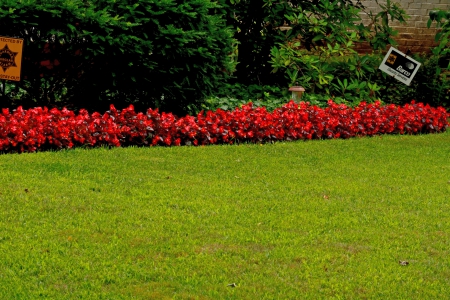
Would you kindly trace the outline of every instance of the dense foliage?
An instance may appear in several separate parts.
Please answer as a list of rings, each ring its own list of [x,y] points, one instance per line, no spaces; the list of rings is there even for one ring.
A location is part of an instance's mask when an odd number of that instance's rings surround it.
[[[439,43],[437,47],[433,50],[433,54],[443,56],[450,54],[450,50],[449,46],[450,42],[450,10],[447,11],[443,10],[433,10],[428,13],[430,17],[427,23],[427,27],[430,28],[435,21],[436,28],[439,29],[435,37],[435,41]]]
[[[375,78],[376,82],[381,86],[380,97],[384,102],[402,104],[413,99],[415,99],[420,102],[426,103],[432,106],[443,106],[450,109],[450,69],[448,65],[444,67],[439,64],[440,56],[432,55],[413,55],[413,58],[420,62],[421,66],[415,76],[409,87],[402,83],[392,79],[384,73],[380,71]]]
[[[22,70],[23,79],[20,83],[8,83],[7,90],[11,105],[21,105],[29,107],[40,105],[65,105],[76,108],[106,109],[111,101],[120,106],[127,106],[130,102],[143,109],[150,106],[157,106],[173,112],[185,111],[188,107],[211,92],[234,67],[229,55],[232,51],[232,33],[225,25],[216,3],[210,0],[168,1],[143,0],[133,4],[126,0],[113,1],[59,0],[50,1],[36,0],[25,1],[5,0],[0,2],[0,21],[1,35],[23,38],[25,42]]]
[[[357,42],[362,41],[369,42],[374,49],[383,49],[389,44],[396,44],[392,37],[397,34],[389,25],[390,20],[397,20],[403,23],[407,17],[404,12],[397,4],[387,1],[386,5],[380,4],[380,11],[374,14],[367,12],[372,21],[370,27],[362,24],[360,13],[364,8],[360,1],[340,0],[335,1],[323,0],[293,0],[289,1],[259,0],[219,0],[227,13],[227,21],[236,31],[234,36],[238,42],[238,62],[236,74],[237,82],[244,84],[287,84],[282,73],[272,73],[272,65],[269,61],[274,54],[272,49],[275,47],[295,45],[308,53],[313,54],[320,52],[322,47],[339,44],[348,49],[348,40]],[[318,75],[314,75],[313,80],[319,81]]]
[[[39,107],[27,110],[20,107],[11,113],[8,109],[3,109],[0,115],[0,152],[31,152],[39,150],[69,148],[77,146],[96,146],[103,145],[114,146],[137,145],[200,145],[228,143],[254,142],[258,143],[287,140],[333,138],[348,138],[358,136],[375,135],[387,133],[408,134],[441,132],[447,130],[449,115],[443,107],[435,108],[415,102],[403,106],[389,105],[383,106],[378,102],[373,104],[361,103],[358,107],[352,108],[329,101],[329,106],[325,109],[303,102],[299,104],[292,101],[270,113],[264,108],[253,108],[251,103],[233,111],[220,110],[201,112],[196,116],[177,117],[171,113],[161,113],[157,110],[148,109],[146,113],[136,113],[132,105],[120,111],[111,105],[110,110],[103,114],[97,113],[89,114],[84,108],[77,114],[69,110],[48,109]]]

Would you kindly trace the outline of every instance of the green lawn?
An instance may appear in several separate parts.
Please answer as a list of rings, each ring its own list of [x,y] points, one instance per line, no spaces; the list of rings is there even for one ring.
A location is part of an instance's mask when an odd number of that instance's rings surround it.
[[[252,145],[192,147],[118,148],[0,155],[0,299],[76,299],[334,299],[443,299],[450,294],[450,132],[440,134],[412,136],[388,136],[343,140],[331,140]],[[408,261],[404,267],[398,261]]]

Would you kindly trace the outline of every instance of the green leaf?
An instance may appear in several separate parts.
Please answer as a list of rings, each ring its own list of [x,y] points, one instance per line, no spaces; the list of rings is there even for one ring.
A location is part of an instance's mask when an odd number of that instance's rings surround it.
[[[320,35],[316,35],[312,40],[312,42],[316,42],[325,38],[326,37],[322,34],[318,34]]]

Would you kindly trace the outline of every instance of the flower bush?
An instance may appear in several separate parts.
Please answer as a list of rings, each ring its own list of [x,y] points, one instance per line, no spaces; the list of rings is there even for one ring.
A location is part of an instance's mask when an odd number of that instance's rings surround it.
[[[232,111],[221,110],[201,112],[196,116],[177,117],[171,113],[161,113],[156,109],[148,109],[146,113],[136,112],[132,105],[120,111],[111,105],[110,110],[103,114],[96,112],[90,114],[83,109],[77,114],[65,108],[61,110],[38,107],[26,110],[20,107],[12,111],[4,108],[0,116],[0,152],[32,152],[40,150],[70,148],[78,146],[86,146],[91,147],[104,145],[111,146],[144,145],[152,146],[159,145],[174,146],[185,145],[200,145],[249,142],[259,143],[288,140],[334,138],[348,138],[358,136],[370,136],[382,134],[402,134],[433,133],[445,131],[449,125],[448,119],[450,115],[443,107],[434,108],[424,104],[412,102],[403,106],[383,105],[379,102],[368,104],[364,102],[353,108],[337,104],[330,100],[327,108],[320,108],[304,102],[298,104],[292,101],[270,113],[263,107],[254,108],[252,102]]]

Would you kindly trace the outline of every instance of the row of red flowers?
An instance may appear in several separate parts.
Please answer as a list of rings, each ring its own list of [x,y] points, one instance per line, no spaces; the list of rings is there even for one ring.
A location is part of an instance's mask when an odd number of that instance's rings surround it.
[[[407,134],[443,132],[449,125],[448,119],[450,116],[443,107],[434,108],[420,103],[413,102],[404,106],[390,105],[383,105],[379,102],[372,104],[362,103],[356,107],[352,108],[329,101],[327,108],[323,109],[303,102],[299,104],[292,101],[270,113],[264,108],[254,108],[251,103],[231,111],[220,110],[201,112],[196,116],[177,117],[170,113],[159,112],[149,108],[146,113],[136,113],[132,105],[120,111],[111,105],[110,110],[103,114],[97,112],[90,114],[85,110],[80,110],[78,114],[66,109],[59,110],[38,107],[26,110],[19,107],[11,113],[8,109],[3,109],[0,115],[0,152],[31,152],[52,148],[59,149],[85,145],[92,146],[104,145],[115,146],[138,145],[201,145],[225,143],[254,142],[263,142],[287,140],[333,138],[348,138],[356,136],[369,136],[388,133]]]

